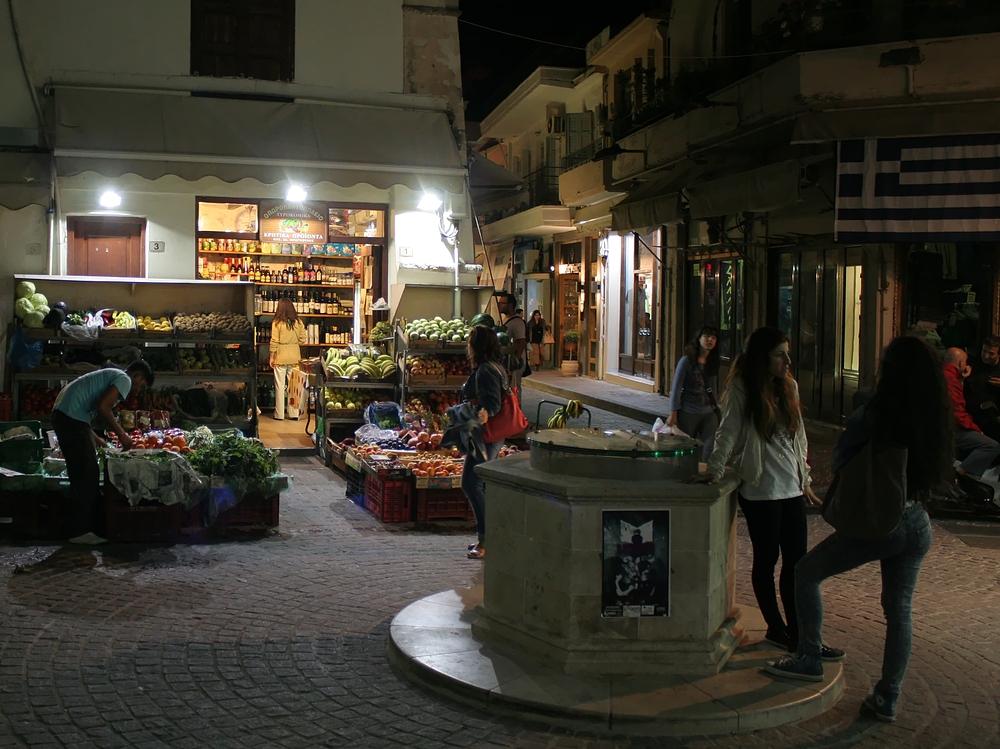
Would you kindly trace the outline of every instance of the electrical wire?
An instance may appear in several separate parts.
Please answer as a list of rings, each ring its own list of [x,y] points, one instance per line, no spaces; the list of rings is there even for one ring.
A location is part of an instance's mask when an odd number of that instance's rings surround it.
[[[537,43],[585,52],[586,48],[543,40],[501,30],[472,22],[462,18],[458,18],[459,22],[471,26],[495,33]]]
[[[487,31],[528,41],[579,51],[588,51],[585,47],[563,44],[526,36],[490,27],[459,18],[459,22]],[[724,55],[694,56],[670,55],[671,60],[714,60],[755,58],[791,54],[792,50],[776,50],[770,52],[748,53],[744,54]]]

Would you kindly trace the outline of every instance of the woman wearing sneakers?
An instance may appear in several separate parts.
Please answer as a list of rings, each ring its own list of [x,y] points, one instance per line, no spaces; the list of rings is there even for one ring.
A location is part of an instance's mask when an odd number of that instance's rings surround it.
[[[723,477],[727,463],[731,463],[741,481],[738,501],[745,518],[753,552],[751,577],[756,600],[767,625],[766,640],[793,653],[798,646],[799,628],[796,616],[794,574],[796,563],[806,554],[807,540],[806,502],[818,506],[821,502],[812,491],[807,455],[808,447],[797,386],[791,375],[788,337],[778,329],[767,327],[756,329],[748,338],[729,375],[720,426],[706,472],[694,480],[712,484]],[[785,618],[780,613],[774,583],[774,570],[780,554],[782,564],[779,583]],[[823,645],[822,656],[825,660],[842,660],[845,652]]]
[[[765,670],[776,675],[821,682],[824,670],[819,656],[822,622],[821,583],[828,578],[875,561],[880,561],[882,581],[881,599],[886,621],[886,636],[880,681],[863,703],[863,709],[885,723],[895,721],[897,703],[912,647],[912,600],[921,564],[931,545],[931,530],[928,516],[922,505],[936,489],[945,487],[953,474],[952,459],[954,455],[952,409],[939,358],[923,340],[911,337],[894,338],[884,353],[875,392],[870,404],[852,414],[833,454],[833,471],[838,472],[871,441],[898,445],[907,448],[906,473],[907,500],[900,523],[884,537],[875,541],[862,541],[834,532],[799,561],[795,571],[796,602],[800,633],[797,652],[770,664]]]

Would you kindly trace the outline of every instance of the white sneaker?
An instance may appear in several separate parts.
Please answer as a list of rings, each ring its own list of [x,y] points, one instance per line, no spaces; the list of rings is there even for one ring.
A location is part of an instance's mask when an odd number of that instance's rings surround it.
[[[101,537],[92,532],[88,532],[73,538],[69,539],[69,543],[88,545],[98,545],[107,543],[107,539]]]

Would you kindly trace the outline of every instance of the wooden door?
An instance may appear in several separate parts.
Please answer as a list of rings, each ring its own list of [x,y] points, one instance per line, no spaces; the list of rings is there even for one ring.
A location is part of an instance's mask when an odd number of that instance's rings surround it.
[[[67,221],[68,247],[68,275],[120,277],[145,277],[145,219],[109,217],[69,217]]]

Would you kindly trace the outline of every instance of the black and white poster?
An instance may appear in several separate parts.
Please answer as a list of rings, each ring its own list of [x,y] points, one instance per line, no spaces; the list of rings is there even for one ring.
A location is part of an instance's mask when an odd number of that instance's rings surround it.
[[[657,617],[670,616],[670,510],[643,511],[603,511],[603,572],[602,617]]]

